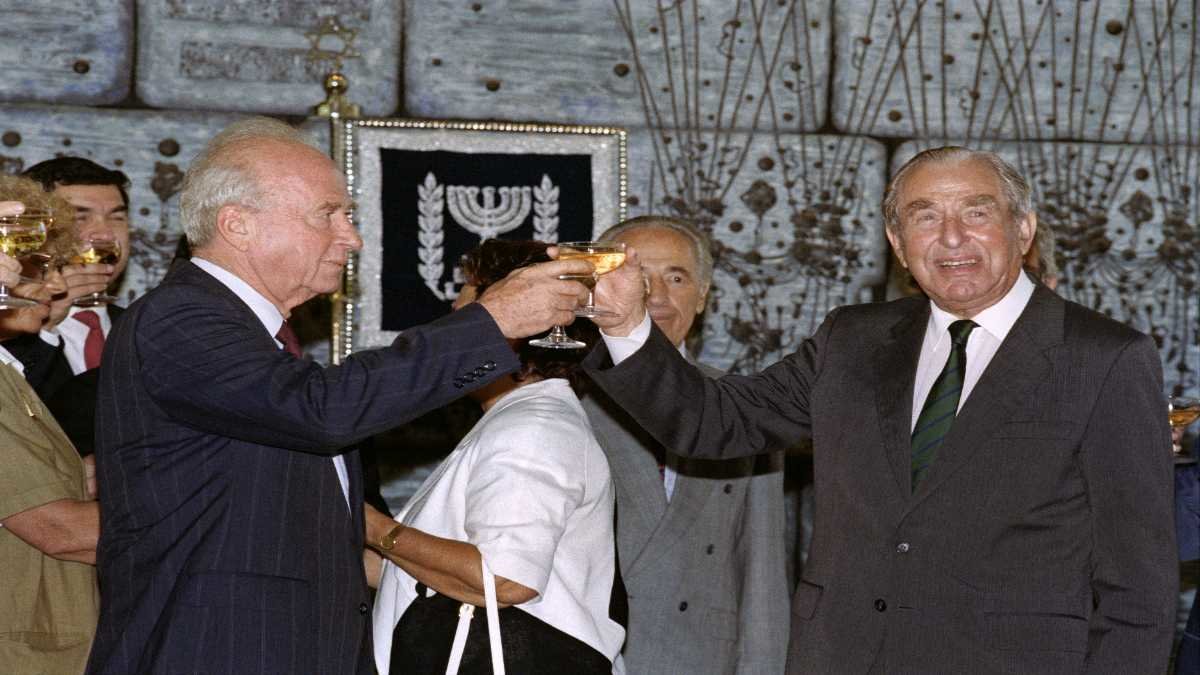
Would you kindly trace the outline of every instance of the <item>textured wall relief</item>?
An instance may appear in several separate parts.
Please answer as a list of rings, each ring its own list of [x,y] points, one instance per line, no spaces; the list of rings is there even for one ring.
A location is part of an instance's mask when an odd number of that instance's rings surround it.
[[[887,261],[877,209],[887,167],[884,146],[863,137],[806,135],[801,132],[819,127],[825,119],[829,5],[802,2],[744,3],[719,8],[680,1],[656,7],[619,5],[617,18],[628,43],[648,131],[636,133],[631,143],[631,211],[671,214],[695,222],[712,235],[717,271],[714,290],[705,320],[703,359],[735,371],[755,371],[781,358],[812,332],[832,306],[860,301],[864,288],[881,282]]]
[[[257,0],[234,3],[139,0],[137,95],[147,102],[158,107],[236,110],[293,114],[305,114],[324,98],[321,82],[327,67],[307,60],[308,51],[316,45],[329,50],[329,36],[320,36],[318,29],[325,20],[336,16],[355,47],[358,58],[345,61],[344,71],[352,84],[351,94],[368,115],[390,115],[397,106],[402,4],[391,2],[307,0]]]
[[[133,0],[116,0],[100,3],[87,0],[60,0],[55,2],[4,3],[0,12],[0,71],[5,74],[0,80],[0,101],[35,101],[77,104],[111,104],[120,102],[128,95],[132,65],[133,37]]]
[[[1200,143],[1200,102],[1194,94],[1200,85],[1196,28],[1200,4],[1175,0],[1066,2],[985,0],[981,1],[905,2],[873,1],[837,4],[835,14],[837,35],[833,88],[833,120],[843,131],[881,136],[1083,140],[1128,143]]]

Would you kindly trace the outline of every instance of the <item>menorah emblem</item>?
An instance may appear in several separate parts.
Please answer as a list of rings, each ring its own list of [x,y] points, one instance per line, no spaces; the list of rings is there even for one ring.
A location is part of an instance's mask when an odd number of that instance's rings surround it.
[[[463,283],[461,270],[454,266],[451,281],[443,281],[444,265],[444,208],[448,206],[452,218],[463,228],[479,236],[481,241],[496,238],[521,226],[533,210],[533,238],[550,243],[557,242],[559,188],[552,183],[547,175],[543,175],[539,185],[502,187],[484,186],[460,186],[439,184],[434,174],[430,171],[418,188],[418,271],[427,288],[440,300],[447,301],[457,297],[457,285]]]
[[[480,236],[481,241],[495,238],[520,226],[528,216],[531,209],[531,186],[511,187],[493,187],[459,186],[449,185],[447,189],[447,203],[452,217],[463,228]],[[481,191],[483,196],[482,203],[477,199]],[[501,203],[496,204],[497,193]]]

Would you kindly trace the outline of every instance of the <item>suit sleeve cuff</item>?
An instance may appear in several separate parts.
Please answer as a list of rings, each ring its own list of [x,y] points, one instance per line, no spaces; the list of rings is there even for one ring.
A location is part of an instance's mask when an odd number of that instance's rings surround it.
[[[651,328],[651,320],[647,312],[641,323],[627,336],[620,337],[607,335],[601,331],[601,336],[605,343],[614,366],[619,364],[633,354],[644,345],[649,337]]]

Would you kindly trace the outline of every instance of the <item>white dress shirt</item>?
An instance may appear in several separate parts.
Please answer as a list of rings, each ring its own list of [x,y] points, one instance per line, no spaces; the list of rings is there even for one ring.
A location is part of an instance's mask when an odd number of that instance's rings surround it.
[[[243,280],[215,263],[193,255],[191,262],[215,278],[228,288],[250,308],[273,339],[283,324],[285,319],[276,306]],[[339,455],[331,458],[339,480],[348,508],[349,506],[349,479],[344,457]],[[277,346],[282,349],[283,345],[279,340],[275,339]]]
[[[90,327],[74,318],[77,313],[83,311],[94,311],[99,318],[101,332],[106,340],[112,327],[106,304],[95,307],[81,307],[73,306],[69,308],[67,317],[55,327],[41,330],[39,335],[43,341],[55,347],[63,346],[64,354],[72,370],[73,374],[77,375],[87,370],[85,362],[84,349]]]
[[[1035,286],[1024,273],[1020,273],[1015,284],[1000,301],[982,311],[972,319],[978,326],[969,336],[967,347],[967,364],[959,407],[963,405],[975,385],[1032,296]],[[910,429],[914,426],[929,392],[949,357],[950,350],[949,325],[959,318],[943,310],[931,302],[931,311],[920,354],[914,388],[912,415]],[[651,319],[647,313],[643,320],[628,336],[622,337],[601,334],[614,364],[618,364],[638,350],[650,336]]]
[[[1015,284],[1001,300],[971,318],[979,326],[970,332],[966,349],[967,364],[959,401],[959,411],[1032,296],[1035,286],[1024,273],[1020,273]],[[961,318],[947,312],[931,302],[931,311],[921,349],[914,386],[912,416],[910,429],[914,427],[930,390],[949,358],[951,343],[948,331],[950,324]]]

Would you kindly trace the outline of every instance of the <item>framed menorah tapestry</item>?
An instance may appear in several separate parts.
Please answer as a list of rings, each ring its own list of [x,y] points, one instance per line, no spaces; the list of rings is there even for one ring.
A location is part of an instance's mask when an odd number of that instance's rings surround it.
[[[355,219],[365,246],[347,270],[346,281],[335,311],[333,355],[336,361],[357,349],[389,344],[404,329],[445,315],[464,282],[458,262],[465,252],[487,238],[534,239],[550,242],[591,239],[624,217],[626,188],[626,138],[624,129],[608,127],[397,119],[349,120],[335,129],[349,188],[356,202]]]

